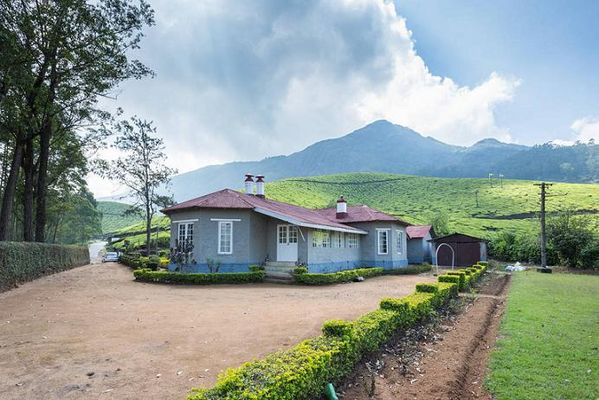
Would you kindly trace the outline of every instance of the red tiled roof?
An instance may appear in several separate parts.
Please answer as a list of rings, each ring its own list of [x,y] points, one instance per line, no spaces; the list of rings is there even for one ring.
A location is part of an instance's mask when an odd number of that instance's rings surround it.
[[[229,189],[220,190],[176,205],[162,210],[166,215],[180,210],[200,208],[246,209],[251,209],[274,217],[283,216],[305,224],[320,225],[327,227],[359,232],[361,231],[328,218],[317,210],[310,209],[259,197],[254,195],[249,195]]]
[[[347,216],[339,219],[336,218],[336,208],[319,209],[318,212],[330,219],[345,223],[371,222],[378,221],[386,221],[397,222],[408,226],[408,224],[390,215],[364,205],[359,205],[355,206],[347,206]]]
[[[407,235],[409,239],[420,238],[424,238],[430,231],[432,227],[431,225],[413,225],[407,227],[406,230]]]

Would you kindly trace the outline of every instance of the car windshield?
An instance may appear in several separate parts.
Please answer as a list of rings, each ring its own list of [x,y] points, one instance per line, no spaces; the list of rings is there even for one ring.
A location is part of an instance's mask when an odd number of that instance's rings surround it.
[[[117,256],[117,253],[115,252],[110,252],[106,253],[106,256]]]

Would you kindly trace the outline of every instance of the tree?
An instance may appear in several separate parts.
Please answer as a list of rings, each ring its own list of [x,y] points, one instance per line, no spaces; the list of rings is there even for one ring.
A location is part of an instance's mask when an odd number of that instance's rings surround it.
[[[35,240],[44,242],[47,219],[48,178],[53,144],[58,136],[95,123],[110,116],[97,107],[98,98],[110,96],[113,89],[121,82],[130,78],[140,78],[151,74],[150,70],[138,61],[129,59],[129,51],[138,47],[143,27],[153,24],[153,11],[144,0],[136,2],[125,0],[100,0],[92,2],[84,0],[58,0],[41,2],[34,0],[0,0],[0,123],[0,137],[10,134],[11,158],[3,190],[0,211],[0,240],[6,240],[11,220],[21,168],[24,172],[23,218],[25,239],[30,240],[32,235],[33,215],[35,206]]]
[[[430,225],[432,225],[433,230],[437,236],[442,236],[447,235],[451,233],[449,229],[449,221],[447,215],[441,212],[437,212],[431,220]]]
[[[156,133],[156,129],[150,122],[134,117],[129,121],[125,120],[115,124],[114,129],[117,133],[115,146],[122,154],[118,159],[108,164],[104,172],[105,176],[120,183],[128,188],[130,196],[134,198],[135,202],[132,208],[141,210],[144,216],[146,227],[146,248],[149,255],[150,251],[151,222],[156,210],[156,204],[165,199],[158,191],[168,184],[172,175],[176,173],[175,170],[164,165],[165,156],[163,140],[152,135]]]
[[[598,260],[599,254],[599,244],[594,235],[589,219],[580,216],[576,216],[570,211],[566,211],[555,217],[550,219],[547,226],[547,235],[549,244],[553,247],[559,258],[562,263],[571,268],[585,268],[592,267]]]

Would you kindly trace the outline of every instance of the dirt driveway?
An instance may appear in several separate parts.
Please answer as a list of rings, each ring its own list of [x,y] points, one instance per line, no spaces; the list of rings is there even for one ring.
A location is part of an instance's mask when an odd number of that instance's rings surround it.
[[[40,279],[0,295],[0,399],[183,399],[191,387],[212,385],[221,370],[295,344],[305,338],[318,335],[323,321],[333,318],[352,319],[377,307],[380,297],[406,295],[412,292],[416,283],[435,280],[432,276],[389,276],[370,279],[364,282],[321,287],[306,287],[269,284],[205,286],[201,287],[146,284],[133,281],[131,271],[120,264],[109,263],[102,265],[90,265]]]

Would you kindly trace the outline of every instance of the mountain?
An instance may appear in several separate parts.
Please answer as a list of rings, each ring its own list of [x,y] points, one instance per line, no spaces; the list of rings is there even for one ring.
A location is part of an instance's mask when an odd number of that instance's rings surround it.
[[[509,178],[528,179],[544,179],[557,181],[590,182],[599,180],[599,146],[579,145],[568,147],[545,145],[531,147],[505,143],[490,138],[482,140],[469,147],[454,146],[420,134],[408,128],[383,120],[379,120],[342,137],[320,141],[298,152],[285,156],[270,157],[259,161],[237,162],[205,167],[172,177],[171,187],[177,202],[226,187],[241,188],[243,175],[249,173],[266,175],[268,181],[300,176],[311,176],[350,172],[372,172],[395,173],[425,176],[456,177],[488,177],[489,173],[502,174]]]

